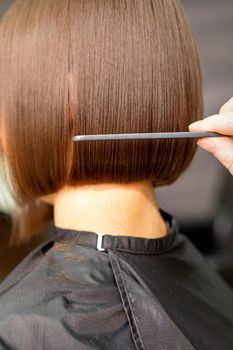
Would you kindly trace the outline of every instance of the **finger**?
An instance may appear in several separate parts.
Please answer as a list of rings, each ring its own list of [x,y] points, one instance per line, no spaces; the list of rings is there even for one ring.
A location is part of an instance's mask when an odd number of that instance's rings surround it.
[[[200,121],[198,121],[189,125],[189,130],[192,131],[207,131],[216,132],[228,135],[233,135],[233,112],[229,113],[227,113],[219,115],[214,115],[206,118]]]
[[[219,113],[222,114],[222,113],[226,113],[233,112],[233,97],[225,103],[221,108]]]
[[[213,154],[230,172],[233,176],[233,140],[230,138],[226,137],[222,137],[220,138],[214,138],[216,139],[210,138],[212,139],[208,138],[199,139],[197,143],[200,147],[209,152]]]

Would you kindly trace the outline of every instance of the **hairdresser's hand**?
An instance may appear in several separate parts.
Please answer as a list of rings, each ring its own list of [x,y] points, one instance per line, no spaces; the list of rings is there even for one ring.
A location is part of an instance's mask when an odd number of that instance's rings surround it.
[[[217,132],[222,134],[231,135],[233,136],[233,97],[227,103],[222,106],[218,115],[214,115],[197,122],[193,123],[189,125],[189,131],[204,131]],[[222,137],[218,138],[204,138],[198,140],[197,144],[205,150],[213,154],[230,172],[233,176],[233,138],[229,137]]]

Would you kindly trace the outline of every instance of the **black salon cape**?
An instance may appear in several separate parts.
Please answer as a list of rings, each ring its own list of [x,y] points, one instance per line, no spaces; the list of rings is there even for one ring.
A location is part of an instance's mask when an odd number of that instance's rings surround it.
[[[96,250],[97,234],[89,231],[75,231],[55,228],[57,232],[56,239],[48,241],[34,251],[2,282],[0,290],[0,349],[21,350],[29,350],[46,349],[50,350],[89,349],[129,350],[134,349],[171,349],[188,350],[192,349],[209,350],[233,350],[233,292],[212,269],[187,238],[179,233],[175,220],[167,213],[160,210],[169,227],[168,236],[156,239],[152,239],[106,235],[98,244],[104,251]]]

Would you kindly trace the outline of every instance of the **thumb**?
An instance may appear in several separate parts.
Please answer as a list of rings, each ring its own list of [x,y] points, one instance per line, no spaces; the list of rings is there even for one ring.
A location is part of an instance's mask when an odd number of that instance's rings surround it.
[[[197,143],[198,145],[199,146],[208,152],[212,153],[230,172],[233,176],[233,139],[228,137],[222,137],[218,138],[207,138],[199,139]]]

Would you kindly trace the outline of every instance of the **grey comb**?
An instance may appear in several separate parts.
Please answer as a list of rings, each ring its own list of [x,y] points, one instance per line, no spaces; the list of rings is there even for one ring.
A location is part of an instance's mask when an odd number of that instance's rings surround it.
[[[165,132],[163,133],[136,133],[114,134],[107,134],[85,135],[77,135],[72,137],[73,142],[74,141],[84,141],[113,140],[136,139],[171,139],[190,138],[194,138],[217,137],[232,137],[232,135],[224,135],[219,133],[211,132]]]

